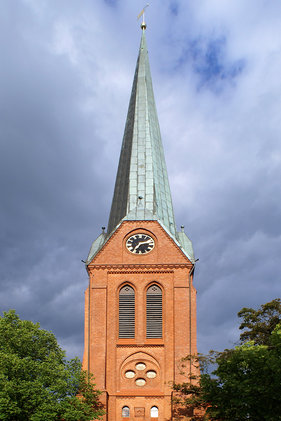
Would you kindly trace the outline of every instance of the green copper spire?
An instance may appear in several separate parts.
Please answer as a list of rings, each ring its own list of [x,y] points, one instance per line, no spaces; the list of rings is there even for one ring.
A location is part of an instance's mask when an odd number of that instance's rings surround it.
[[[139,220],[159,220],[172,235],[176,235],[176,229],[171,196],[161,137],[153,91],[145,34],[146,24],[142,25],[142,36],[128,111],[120,157],[112,205],[108,225],[108,234],[112,232],[122,219]]]
[[[114,193],[108,225],[107,234],[102,228],[102,232],[92,244],[86,262],[86,266],[90,263],[103,247],[123,220],[157,220],[171,237],[175,243],[188,258],[191,262],[195,262],[191,240],[186,235],[183,228],[180,232],[176,231],[172,202],[167,173],[157,114],[154,97],[145,36],[146,25],[143,18],[141,26],[143,31],[133,84],[118,167]]]

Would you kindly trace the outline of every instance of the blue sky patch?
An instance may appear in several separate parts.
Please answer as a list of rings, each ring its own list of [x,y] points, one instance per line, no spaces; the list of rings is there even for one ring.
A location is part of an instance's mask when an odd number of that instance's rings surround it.
[[[169,11],[170,11],[172,15],[177,16],[179,11],[179,7],[178,2],[174,0],[174,2],[173,0],[169,6]]]
[[[218,93],[222,91],[226,85],[233,82],[242,72],[245,66],[245,60],[242,59],[231,62],[226,58],[226,49],[227,45],[225,37],[210,40],[200,38],[188,43],[188,47],[180,59],[179,64],[181,65],[187,61],[191,62],[192,68],[198,77],[198,89],[206,87]]]
[[[105,3],[111,6],[115,6],[118,2],[118,0],[104,0]]]

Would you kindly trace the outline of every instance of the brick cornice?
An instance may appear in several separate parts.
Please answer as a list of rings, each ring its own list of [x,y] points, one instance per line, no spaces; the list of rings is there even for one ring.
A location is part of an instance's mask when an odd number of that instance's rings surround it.
[[[153,399],[157,398],[160,399],[164,399],[164,397],[169,397],[172,395],[170,394],[168,395],[151,393],[152,392],[147,392],[145,393],[150,393],[152,394],[146,395],[142,392],[139,392],[138,395],[128,392],[128,394],[124,394],[124,392],[119,392],[123,394],[119,394],[121,395],[115,394],[109,394],[109,396],[113,396],[117,398],[118,399],[125,399],[123,398],[130,399],[136,399],[136,397],[140,396],[145,397],[145,399]]]
[[[117,344],[116,347],[119,348],[164,348],[164,344],[144,344],[140,345],[136,344]]]
[[[94,265],[88,267],[90,271],[95,269],[98,270],[108,270],[113,272],[114,273],[123,273],[123,271],[129,270],[131,271],[140,270],[144,271],[151,270],[155,273],[156,269],[157,270],[162,273],[168,271],[173,272],[174,269],[190,269],[192,265],[190,264],[163,264],[159,263],[161,264],[92,264]],[[119,271],[121,272],[116,272]]]
[[[130,270],[125,270],[123,271],[108,271],[108,274],[144,274],[142,273],[149,274],[160,274],[169,273],[171,274],[175,272],[171,270],[134,270],[128,271]]]

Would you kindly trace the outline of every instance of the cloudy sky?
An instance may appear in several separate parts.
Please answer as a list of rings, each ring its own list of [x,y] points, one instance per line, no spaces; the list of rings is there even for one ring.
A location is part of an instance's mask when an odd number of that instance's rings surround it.
[[[92,242],[107,224],[126,115],[141,33],[136,17],[146,3],[142,0],[0,0],[0,32],[1,54],[0,77],[0,175],[1,191],[0,214],[1,231],[0,242],[0,311],[14,308],[20,317],[40,322],[41,326],[54,332],[69,356],[82,356],[84,293],[88,281],[83,263]],[[183,224],[186,232],[192,240],[197,258],[195,285],[198,291],[198,347],[201,352],[233,346],[239,335],[237,313],[244,306],[255,307],[281,296],[280,260],[281,256],[281,142],[281,31],[280,26],[281,2],[269,0],[151,0],[147,13],[147,38],[154,89],[178,227]]]

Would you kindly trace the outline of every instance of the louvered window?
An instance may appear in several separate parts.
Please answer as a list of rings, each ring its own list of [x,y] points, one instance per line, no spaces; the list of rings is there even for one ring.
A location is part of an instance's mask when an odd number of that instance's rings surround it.
[[[135,334],[135,295],[134,290],[130,285],[126,285],[121,288],[119,295],[119,338],[134,338]]]
[[[152,285],[152,286],[148,288],[147,292],[146,303],[146,321],[147,325],[146,334],[147,338],[162,338],[162,292],[161,288],[156,285]]]

